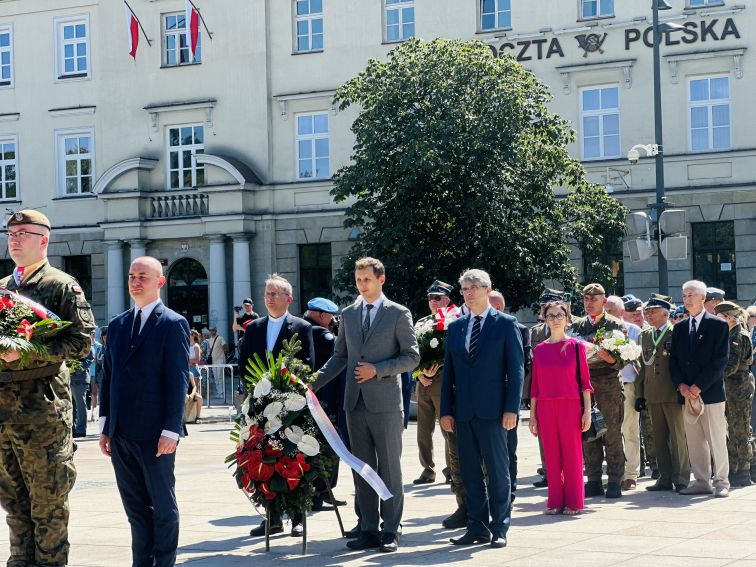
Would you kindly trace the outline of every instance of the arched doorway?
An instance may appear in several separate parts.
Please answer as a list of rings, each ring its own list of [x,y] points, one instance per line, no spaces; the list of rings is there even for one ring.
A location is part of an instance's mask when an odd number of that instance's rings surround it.
[[[197,261],[191,258],[184,258],[175,263],[169,273],[167,287],[167,306],[186,318],[190,327],[199,330],[208,325],[208,289],[207,274],[203,266]]]

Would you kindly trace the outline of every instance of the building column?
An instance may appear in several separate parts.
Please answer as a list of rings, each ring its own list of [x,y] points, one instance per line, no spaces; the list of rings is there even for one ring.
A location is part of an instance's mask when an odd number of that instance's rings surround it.
[[[243,234],[232,235],[233,241],[233,295],[232,300],[234,305],[240,305],[244,298],[251,297],[250,245],[250,236]]]
[[[123,263],[123,241],[107,241],[107,312],[108,322],[115,316],[125,311],[125,287],[126,281],[124,276]]]
[[[229,313],[227,293],[227,281],[225,251],[225,245],[226,235],[212,235],[207,237],[209,241],[209,262],[208,285],[209,313],[209,324],[217,327],[219,333],[228,343],[231,339],[229,320]]]
[[[142,257],[147,255],[146,251],[147,245],[150,241],[146,240],[136,239],[138,240],[130,240],[129,242],[131,250],[130,258],[132,263],[136,258]]]

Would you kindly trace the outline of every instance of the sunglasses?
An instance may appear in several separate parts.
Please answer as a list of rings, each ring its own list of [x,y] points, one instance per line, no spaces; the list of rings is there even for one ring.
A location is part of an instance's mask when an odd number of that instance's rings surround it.
[[[429,294],[428,296],[428,300],[431,301],[440,301],[444,296],[445,295],[439,294]]]

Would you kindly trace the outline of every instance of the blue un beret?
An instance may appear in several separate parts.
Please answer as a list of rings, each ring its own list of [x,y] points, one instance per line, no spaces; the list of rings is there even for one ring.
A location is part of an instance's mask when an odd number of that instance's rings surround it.
[[[307,306],[309,310],[323,312],[328,313],[334,315],[339,313],[339,309],[337,305],[333,302],[325,298],[319,297],[311,299],[309,302],[308,300]]]

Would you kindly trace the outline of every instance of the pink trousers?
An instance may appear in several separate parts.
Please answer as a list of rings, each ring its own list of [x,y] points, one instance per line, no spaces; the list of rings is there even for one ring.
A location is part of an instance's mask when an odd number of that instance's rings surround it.
[[[537,405],[538,433],[543,444],[548,486],[547,508],[566,508],[580,510],[584,509],[584,487],[581,427],[582,408],[580,399],[559,399],[555,400],[538,400]]]

